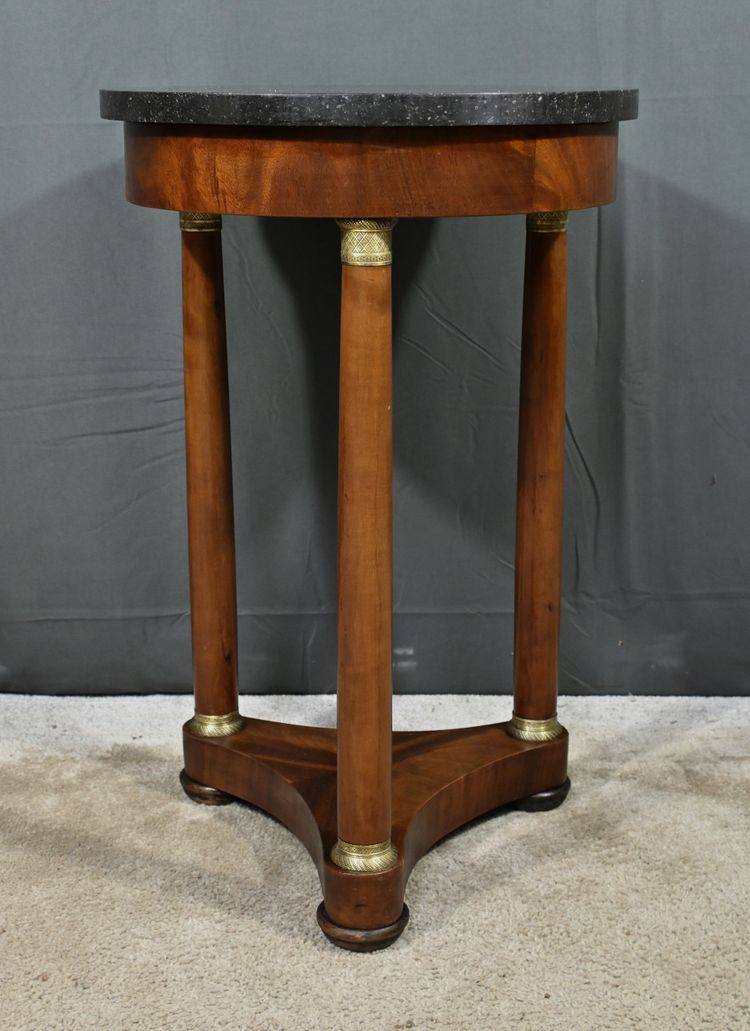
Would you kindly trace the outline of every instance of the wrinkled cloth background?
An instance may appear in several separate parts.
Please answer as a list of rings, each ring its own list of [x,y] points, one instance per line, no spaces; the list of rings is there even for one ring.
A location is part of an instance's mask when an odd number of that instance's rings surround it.
[[[20,693],[189,691],[190,669],[181,371],[179,235],[176,215],[128,206],[123,193],[121,125],[98,120],[98,88],[239,83],[281,87],[431,84],[641,88],[640,119],[621,126],[619,198],[615,206],[571,215],[569,376],[561,691],[576,693],[750,693],[749,393],[750,253],[748,8],[744,1],[477,0],[218,2],[214,0],[4,0],[0,38],[0,621],[0,684]],[[394,673],[399,692],[498,692],[511,687],[515,460],[524,227],[520,218],[400,222],[395,232],[395,582]],[[331,222],[226,218],[224,231],[234,450],[242,691],[320,692],[335,688],[335,511],[339,266],[337,229]]]

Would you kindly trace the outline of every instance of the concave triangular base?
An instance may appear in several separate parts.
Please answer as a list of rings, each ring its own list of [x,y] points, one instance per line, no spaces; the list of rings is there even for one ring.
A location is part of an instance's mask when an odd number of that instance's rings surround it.
[[[393,733],[392,840],[399,853],[399,864],[384,873],[353,873],[340,869],[328,858],[336,840],[336,730],[249,719],[238,733],[218,738],[198,737],[184,727],[185,766],[188,777],[199,784],[187,792],[198,801],[216,801],[196,790],[201,784],[260,807],[286,825],[306,846],[318,869],[325,899],[321,927],[340,944],[353,948],[381,947],[397,937],[405,925],[404,889],[413,865],[436,842],[460,826],[500,806],[556,789],[547,795],[547,809],[565,799],[568,734],[548,742],[522,742],[507,734],[507,723],[448,730]],[[391,938],[382,933],[394,927]]]

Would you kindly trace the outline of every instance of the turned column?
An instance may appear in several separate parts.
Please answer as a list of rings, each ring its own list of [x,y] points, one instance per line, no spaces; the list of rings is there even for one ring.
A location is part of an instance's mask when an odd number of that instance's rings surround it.
[[[398,856],[391,842],[392,678],[392,368],[391,231],[396,220],[339,219],[341,232],[342,284],[341,309],[338,510],[337,737],[337,842],[330,857],[342,869],[361,872],[383,871],[396,864]]]
[[[212,737],[235,733],[244,723],[238,713],[236,582],[228,389],[221,238],[221,216],[187,211],[181,214],[184,353],[184,383],[190,590],[195,713],[188,727],[193,734]]]
[[[517,489],[514,651],[514,710],[508,733],[521,740],[538,741],[551,740],[564,732],[557,718],[563,503],[567,289],[567,212],[546,212],[527,215],[527,228],[522,340]]]

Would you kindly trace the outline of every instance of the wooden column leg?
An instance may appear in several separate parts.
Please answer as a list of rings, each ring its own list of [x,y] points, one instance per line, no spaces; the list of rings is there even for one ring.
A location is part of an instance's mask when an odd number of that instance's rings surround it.
[[[216,737],[237,732],[244,722],[238,713],[236,588],[229,414],[220,215],[181,212],[184,351],[184,381],[190,588],[193,664],[196,713],[188,727],[193,734]]]
[[[347,871],[369,872],[388,870],[399,860],[391,841],[392,681],[392,367],[391,232],[395,220],[342,220],[342,287],[340,373],[338,540],[337,840],[330,857],[334,863]]]
[[[514,657],[514,712],[508,730],[516,738],[532,741],[550,740],[565,733],[556,717],[557,705],[563,504],[567,259],[567,212],[548,212],[528,215],[523,316],[517,496]]]

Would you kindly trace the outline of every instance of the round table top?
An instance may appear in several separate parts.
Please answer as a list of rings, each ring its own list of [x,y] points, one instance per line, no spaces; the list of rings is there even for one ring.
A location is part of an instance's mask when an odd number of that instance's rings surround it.
[[[100,109],[102,118],[129,122],[172,124],[285,127],[425,127],[567,125],[613,122],[637,118],[639,92],[634,89],[586,90],[514,90],[455,88],[396,89],[385,91],[370,89],[287,91],[245,87],[221,89],[100,90]]]

